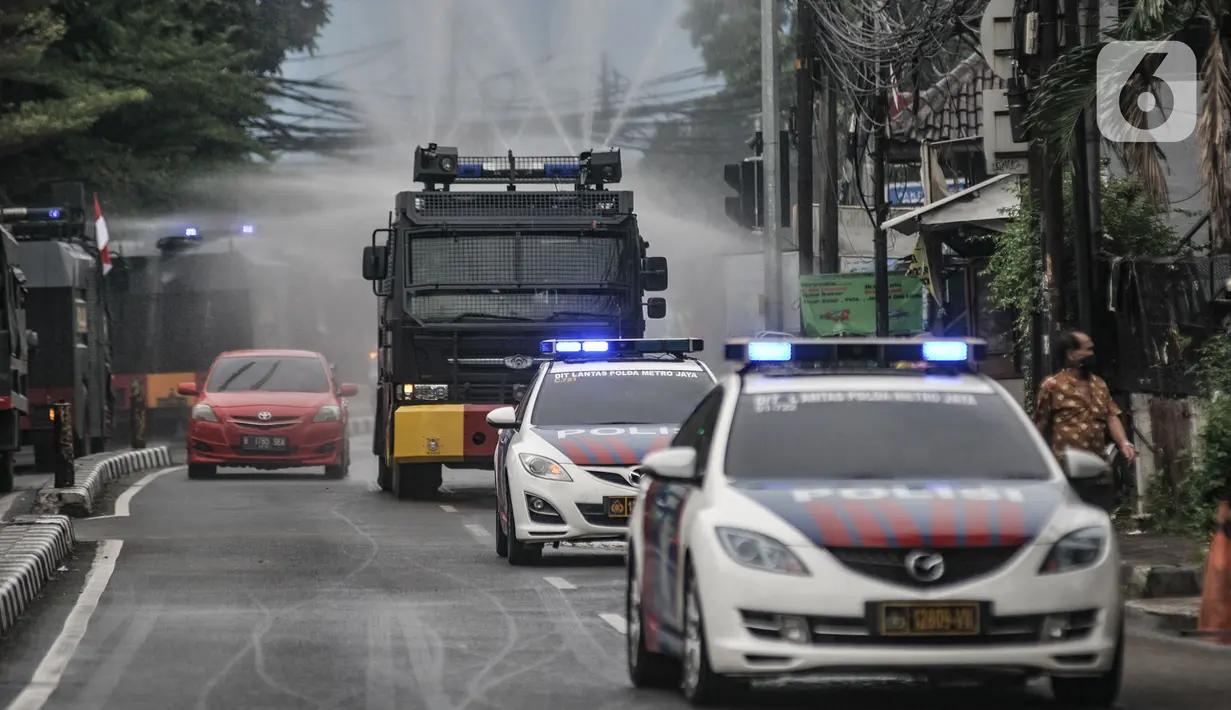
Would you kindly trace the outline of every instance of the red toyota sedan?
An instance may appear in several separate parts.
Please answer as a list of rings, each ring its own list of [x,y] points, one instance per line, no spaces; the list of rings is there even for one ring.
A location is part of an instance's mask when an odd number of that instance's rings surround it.
[[[179,395],[198,398],[191,411],[187,442],[189,477],[194,479],[214,477],[219,466],[264,469],[324,466],[326,478],[345,478],[349,467],[346,399],[359,393],[356,384],[335,384],[329,364],[319,353],[294,350],[252,350],[221,353],[211,368],[202,389],[195,383],[181,383],[178,388]]]

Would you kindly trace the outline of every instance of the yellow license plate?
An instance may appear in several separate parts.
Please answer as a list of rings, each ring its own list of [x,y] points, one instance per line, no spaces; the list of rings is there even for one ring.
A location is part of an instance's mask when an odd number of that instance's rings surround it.
[[[604,509],[607,517],[614,518],[627,518],[630,516],[634,506],[635,498],[631,497],[603,497]]]
[[[880,605],[879,624],[882,636],[901,637],[972,636],[981,634],[981,605],[975,602],[915,603],[888,602]]]

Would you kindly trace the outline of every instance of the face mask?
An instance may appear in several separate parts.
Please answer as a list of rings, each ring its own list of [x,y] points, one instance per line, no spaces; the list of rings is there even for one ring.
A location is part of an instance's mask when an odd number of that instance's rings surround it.
[[[1091,373],[1096,364],[1096,357],[1092,354],[1079,361],[1078,366],[1081,371],[1085,374]]]

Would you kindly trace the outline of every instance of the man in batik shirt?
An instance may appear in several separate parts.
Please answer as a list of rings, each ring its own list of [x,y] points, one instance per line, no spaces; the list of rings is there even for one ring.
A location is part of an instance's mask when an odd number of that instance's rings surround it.
[[[1062,462],[1064,450],[1070,447],[1088,451],[1102,457],[1108,434],[1126,460],[1132,461],[1137,453],[1128,439],[1120,416],[1122,411],[1112,398],[1106,382],[1092,372],[1095,362],[1093,341],[1088,334],[1070,328],[1060,333],[1054,341],[1053,349],[1061,368],[1042,383],[1034,416],[1035,423],[1050,445],[1055,456]],[[1104,499],[1110,494],[1114,499],[1114,491],[1110,491],[1111,475],[1105,475],[1091,482]]]

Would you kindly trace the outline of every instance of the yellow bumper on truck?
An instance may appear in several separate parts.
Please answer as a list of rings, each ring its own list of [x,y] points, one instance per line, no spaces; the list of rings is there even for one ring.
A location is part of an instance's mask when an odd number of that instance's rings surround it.
[[[419,464],[426,463],[449,464],[491,462],[497,441],[497,432],[486,423],[486,414],[502,405],[445,404],[433,405],[402,405],[393,412],[392,458],[399,463]]]

